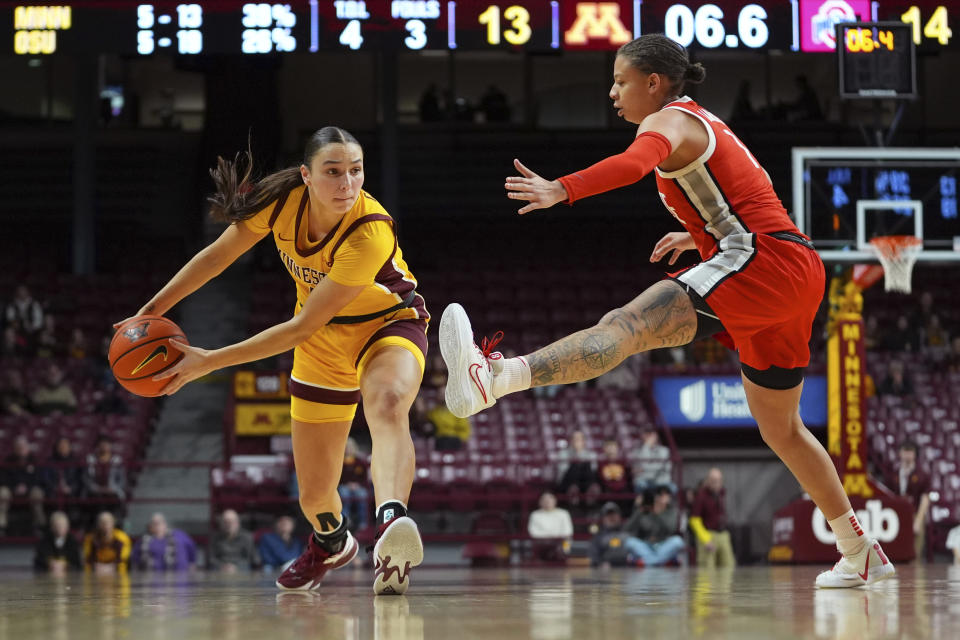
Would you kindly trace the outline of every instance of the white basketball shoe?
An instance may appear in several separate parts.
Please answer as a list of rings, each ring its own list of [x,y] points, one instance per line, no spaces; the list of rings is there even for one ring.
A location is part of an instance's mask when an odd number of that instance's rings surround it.
[[[440,350],[448,370],[448,378],[445,391],[446,406],[456,417],[465,418],[494,405],[496,400],[493,394],[493,377],[497,371],[497,365],[502,368],[502,355],[492,350],[502,337],[502,332],[498,332],[490,342],[484,339],[482,348],[475,344],[470,320],[462,306],[453,302],[445,308],[441,318],[439,333]]]
[[[831,570],[820,573],[817,577],[815,583],[818,588],[848,588],[868,585],[895,576],[895,567],[886,556],[876,540],[871,539],[867,541],[862,550],[858,553],[849,557],[844,554]]]

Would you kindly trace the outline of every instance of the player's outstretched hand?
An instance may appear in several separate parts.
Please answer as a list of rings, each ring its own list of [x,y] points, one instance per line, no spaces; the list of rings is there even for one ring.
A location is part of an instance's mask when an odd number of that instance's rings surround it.
[[[509,198],[519,200],[526,200],[530,203],[520,209],[517,212],[522,215],[530,211],[547,208],[568,199],[567,191],[559,181],[550,181],[543,178],[523,165],[518,159],[514,159],[514,165],[521,176],[511,176],[506,178],[505,186]]]
[[[672,232],[667,234],[657,242],[650,256],[650,262],[656,262],[662,259],[668,253],[672,251],[668,264],[673,265],[682,252],[697,248],[690,233],[686,232]]]
[[[209,351],[170,339],[169,343],[183,354],[183,358],[173,367],[153,377],[153,380],[158,381],[173,378],[163,389],[163,395],[171,395],[175,393],[186,384],[210,373],[217,368],[210,362]]]

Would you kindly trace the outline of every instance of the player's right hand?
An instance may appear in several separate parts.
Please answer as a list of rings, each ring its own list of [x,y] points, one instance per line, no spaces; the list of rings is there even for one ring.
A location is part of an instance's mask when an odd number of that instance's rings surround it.
[[[509,198],[530,201],[526,205],[517,211],[522,215],[532,210],[548,208],[569,198],[565,188],[558,180],[550,181],[543,178],[523,165],[519,160],[515,158],[514,165],[521,176],[506,177],[505,186]]]
[[[650,256],[650,262],[656,262],[662,259],[668,253],[672,251],[668,264],[673,265],[682,252],[688,250],[695,249],[696,246],[689,232],[672,232],[667,234],[657,242]]]

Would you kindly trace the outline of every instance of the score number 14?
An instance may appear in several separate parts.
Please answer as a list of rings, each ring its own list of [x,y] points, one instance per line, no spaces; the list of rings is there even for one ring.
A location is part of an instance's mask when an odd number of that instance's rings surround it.
[[[522,45],[528,42],[532,33],[529,25],[530,15],[528,10],[518,5],[513,5],[506,8],[503,12],[503,18],[510,22],[511,29],[507,29],[502,32],[503,40],[512,45]],[[487,26],[487,42],[492,45],[499,45],[501,41],[501,31],[500,6],[490,4],[484,12],[479,15],[478,22]]]
[[[938,6],[933,13],[923,29],[923,36],[936,40],[942,45],[947,45],[952,35],[952,31],[949,27],[947,10],[945,6]],[[921,45],[921,18],[920,9],[916,6],[911,6],[901,17],[901,21],[912,25],[913,39],[916,45]]]

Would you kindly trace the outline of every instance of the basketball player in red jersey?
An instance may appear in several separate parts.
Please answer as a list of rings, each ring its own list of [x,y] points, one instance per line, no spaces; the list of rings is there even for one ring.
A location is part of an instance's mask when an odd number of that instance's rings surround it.
[[[535,386],[566,384],[594,378],[616,367],[626,356],[655,348],[679,346],[715,334],[739,352],[746,398],[766,443],[778,454],[828,519],[843,557],[832,570],[821,573],[815,583],[821,587],[854,587],[894,575],[894,568],[877,543],[864,535],[828,454],[802,423],[799,413],[804,368],[808,363],[811,326],[824,292],[825,270],[809,239],[798,232],[773,189],[768,176],[745,146],[721,120],[682,94],[685,82],[701,83],[706,74],[701,64],[691,64],[685,49],[662,35],[650,33],[622,46],[616,57],[610,96],[619,116],[640,126],[635,140],[625,152],[557,180],[547,180],[515,161],[520,176],[506,178],[508,197],[527,202],[520,214],[593,195],[633,183],[655,170],[661,201],[686,230],[667,234],[655,246],[649,260],[656,261],[668,256],[671,265],[682,251],[698,249],[703,261],[654,285],[627,304],[606,314],[596,326],[573,334],[531,354],[509,359],[474,345],[469,319],[460,304],[448,305],[440,322],[440,346],[450,373],[446,390],[448,408],[463,417],[493,405],[498,397]]]
[[[305,552],[277,579],[278,588],[292,590],[316,589],[327,571],[344,566],[356,556],[359,546],[348,530],[337,491],[348,433],[361,396],[373,443],[371,472],[377,504],[378,534],[374,548],[375,594],[402,594],[408,589],[410,568],[422,562],[423,548],[416,523],[407,516],[407,503],[414,475],[414,448],[409,431],[408,412],[418,392],[424,368],[428,314],[398,246],[392,219],[375,199],[363,190],[363,151],[355,138],[341,128],[327,127],[310,136],[302,163],[258,180],[251,179],[252,158],[248,151],[246,173],[239,176],[237,163],[221,160],[212,174],[218,191],[210,200],[214,217],[231,223],[221,236],[192,259],[137,314],[162,314],[217,275],[265,236],[273,234],[280,257],[296,284],[298,301],[293,317],[242,342],[211,351],[179,344],[185,355],[181,362],[156,378],[171,378],[164,392],[171,395],[188,382],[220,368],[257,360],[294,349],[294,364],[290,379],[293,451],[303,513],[315,528]]]

